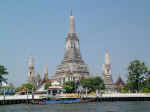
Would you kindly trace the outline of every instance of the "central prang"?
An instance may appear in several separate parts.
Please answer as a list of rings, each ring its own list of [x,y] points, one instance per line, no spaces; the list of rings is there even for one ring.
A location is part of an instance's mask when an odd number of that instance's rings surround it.
[[[53,79],[58,81],[61,85],[65,82],[68,81],[77,81],[84,77],[89,77],[90,74],[88,70],[88,65],[84,63],[84,61],[82,59],[80,52],[80,44],[79,40],[77,36],[77,33],[75,31],[75,20],[74,16],[71,15],[70,18],[69,33],[67,35],[66,41],[65,54],[63,59],[60,65],[57,66],[56,72],[54,76],[53,75]]]

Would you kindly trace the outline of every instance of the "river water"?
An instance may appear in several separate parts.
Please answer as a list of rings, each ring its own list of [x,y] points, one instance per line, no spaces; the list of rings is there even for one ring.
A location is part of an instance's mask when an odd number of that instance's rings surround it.
[[[0,106],[0,112],[150,112],[150,103],[149,101],[145,101],[133,102],[129,101],[131,102],[107,102],[95,103],[77,104],[56,104],[38,105],[25,104],[11,105],[6,105]]]

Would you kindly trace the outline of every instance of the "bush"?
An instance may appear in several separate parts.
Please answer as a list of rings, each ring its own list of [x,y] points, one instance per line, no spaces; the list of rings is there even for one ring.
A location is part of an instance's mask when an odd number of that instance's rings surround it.
[[[76,85],[74,81],[68,81],[64,83],[63,86],[63,87],[66,91],[66,93],[74,93],[76,88]]]
[[[95,91],[97,89],[102,89],[100,90],[104,89],[104,83],[102,79],[100,78],[102,77],[91,77],[93,78],[88,78],[81,80],[81,83],[84,89],[85,88],[91,89],[91,91]]]
[[[150,89],[146,88],[145,88],[141,90],[141,92],[148,93],[150,93]]]
[[[23,90],[21,89],[25,89],[26,90],[27,88],[28,92],[32,92],[32,88],[34,91],[36,89],[34,84],[30,83],[26,83],[22,85],[16,89],[18,93],[19,92]]]
[[[51,82],[47,82],[44,87],[44,89],[48,89],[49,86],[51,86]]]

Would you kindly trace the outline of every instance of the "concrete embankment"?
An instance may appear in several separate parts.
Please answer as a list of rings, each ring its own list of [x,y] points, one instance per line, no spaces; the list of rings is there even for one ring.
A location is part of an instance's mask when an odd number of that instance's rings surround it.
[[[30,103],[37,102],[41,101],[41,95],[6,95],[4,96],[0,96],[0,105],[9,104],[23,104],[21,103],[25,104],[26,102],[26,104]]]
[[[95,98],[96,97],[98,101],[150,101],[150,94],[142,93],[123,93],[125,94],[121,93],[115,93],[111,94],[105,94],[94,96],[88,96],[88,98]]]
[[[142,93],[136,94],[130,94],[132,93],[126,94],[120,94],[117,93],[113,94],[107,94],[91,95],[86,95],[88,96],[83,95],[80,97],[84,100],[82,101],[88,102],[92,101],[93,103],[93,101],[97,102],[110,101],[150,101],[150,94],[140,94]],[[0,105],[7,104],[22,104],[22,103],[26,104],[30,103],[34,103],[38,104],[42,99],[43,97],[41,96],[45,96],[45,97],[48,95],[39,95],[35,94],[37,95],[14,95],[0,96]],[[56,98],[60,100],[62,99],[66,99],[69,97],[58,97]],[[74,98],[73,96],[72,99]]]

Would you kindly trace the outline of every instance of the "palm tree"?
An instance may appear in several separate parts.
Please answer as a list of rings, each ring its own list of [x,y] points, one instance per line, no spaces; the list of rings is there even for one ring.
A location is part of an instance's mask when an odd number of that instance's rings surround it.
[[[2,86],[2,82],[8,83],[7,82],[7,80],[4,76],[8,74],[7,68],[6,68],[2,65],[0,65],[0,88]]]

